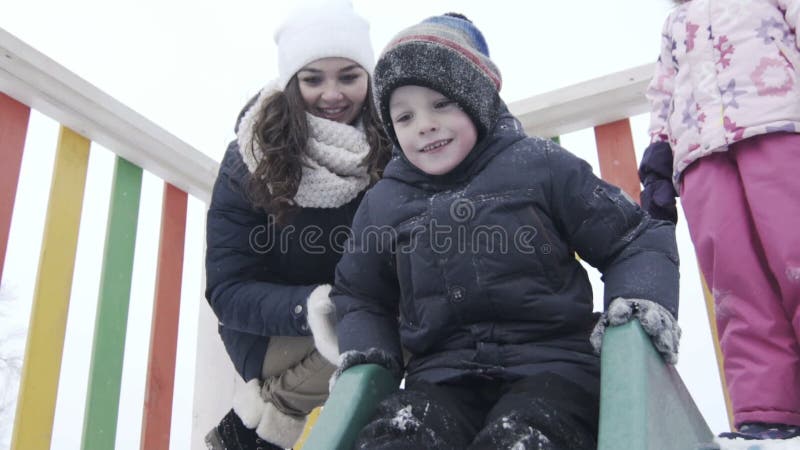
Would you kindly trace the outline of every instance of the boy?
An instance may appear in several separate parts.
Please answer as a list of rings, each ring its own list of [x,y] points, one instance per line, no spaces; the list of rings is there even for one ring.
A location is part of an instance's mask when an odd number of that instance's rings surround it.
[[[354,219],[353,234],[337,270],[333,299],[340,320],[337,326],[341,356],[338,373],[358,363],[378,363],[402,377],[402,347],[412,354],[405,370],[405,389],[385,400],[358,439],[358,449],[475,448],[596,449],[599,390],[599,360],[588,341],[595,321],[590,283],[574,252],[604,273],[607,314],[599,323],[594,341],[599,344],[605,324],[622,324],[633,316],[641,319],[662,353],[673,363],[677,353],[678,260],[672,223],[653,220],[616,188],[593,176],[589,165],[547,140],[527,137],[499,97],[501,78],[479,30],[464,15],[448,14],[428,19],[401,32],[384,51],[375,69],[375,95],[383,123],[398,148],[381,181],[367,193]]]

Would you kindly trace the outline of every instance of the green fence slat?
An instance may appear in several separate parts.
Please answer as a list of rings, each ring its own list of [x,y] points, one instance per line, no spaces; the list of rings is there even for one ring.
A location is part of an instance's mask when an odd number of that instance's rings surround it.
[[[112,189],[96,320],[81,448],[85,450],[109,450],[115,447],[116,434],[127,322],[142,179],[142,169],[117,156]]]

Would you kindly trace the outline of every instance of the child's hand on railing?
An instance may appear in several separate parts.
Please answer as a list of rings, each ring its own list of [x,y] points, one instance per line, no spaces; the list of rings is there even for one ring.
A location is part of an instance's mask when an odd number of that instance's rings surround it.
[[[402,377],[402,368],[399,361],[389,353],[383,350],[376,348],[369,348],[366,352],[354,351],[348,351],[340,355],[338,367],[332,376],[329,382],[329,389],[332,391],[336,381],[343,372],[351,367],[362,364],[374,364],[379,365],[387,369],[399,381]]]
[[[590,341],[596,353],[599,354],[605,329],[610,326],[616,326],[624,324],[635,318],[639,321],[643,329],[650,337],[656,349],[668,364],[677,364],[679,343],[681,331],[677,321],[667,309],[657,303],[648,300],[617,298],[612,301],[607,310],[600,317],[590,337]]]
[[[641,205],[654,219],[667,220],[677,224],[677,212],[676,199],[678,195],[672,182],[673,157],[671,148],[667,142],[656,142],[646,148],[639,167],[639,177],[644,187],[640,195]]]

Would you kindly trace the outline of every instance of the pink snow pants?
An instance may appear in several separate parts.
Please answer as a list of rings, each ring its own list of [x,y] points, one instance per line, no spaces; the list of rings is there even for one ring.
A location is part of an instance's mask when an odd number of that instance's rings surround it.
[[[727,152],[715,153],[694,162],[683,174],[681,201],[702,272],[713,294],[726,378],[737,427],[746,422],[764,422],[800,425],[800,134],[772,133],[747,139],[733,145]]]

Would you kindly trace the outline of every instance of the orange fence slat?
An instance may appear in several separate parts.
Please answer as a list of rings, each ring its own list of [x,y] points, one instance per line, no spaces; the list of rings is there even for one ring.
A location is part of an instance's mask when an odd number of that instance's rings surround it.
[[[2,279],[3,270],[8,241],[13,210],[25,141],[30,113],[30,108],[0,92],[0,158],[2,162],[0,166],[0,279]]]
[[[638,169],[629,119],[621,120],[594,127],[601,175],[603,179],[619,187],[638,203],[640,199],[640,183],[638,177]]]
[[[167,450],[169,446],[179,317],[185,234],[187,215],[187,193],[165,182],[163,199],[161,232],[153,316],[142,426],[141,449],[154,450]]]

